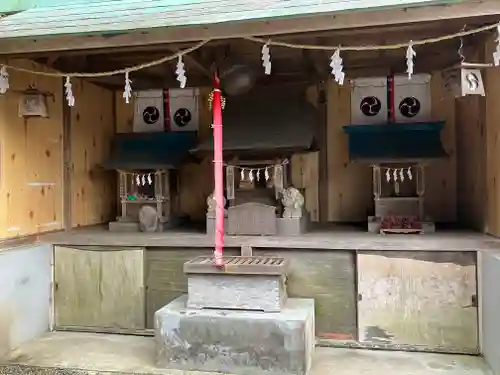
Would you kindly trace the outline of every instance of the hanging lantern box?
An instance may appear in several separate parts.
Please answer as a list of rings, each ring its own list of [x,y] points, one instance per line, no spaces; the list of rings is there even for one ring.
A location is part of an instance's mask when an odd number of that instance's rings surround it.
[[[456,97],[461,97],[469,95],[478,95],[485,96],[485,91],[482,76],[481,69],[491,66],[488,64],[461,63],[460,65],[443,71],[442,73],[444,89]]]

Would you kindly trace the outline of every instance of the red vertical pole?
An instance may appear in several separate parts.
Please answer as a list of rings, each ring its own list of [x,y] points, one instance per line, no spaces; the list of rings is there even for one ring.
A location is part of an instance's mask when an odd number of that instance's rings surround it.
[[[214,180],[216,207],[215,243],[214,259],[217,266],[223,266],[224,228],[224,207],[223,184],[223,134],[221,97],[220,84],[220,80],[216,72],[214,75],[214,86],[212,102],[213,114],[213,124],[214,156],[213,155],[214,169]]]

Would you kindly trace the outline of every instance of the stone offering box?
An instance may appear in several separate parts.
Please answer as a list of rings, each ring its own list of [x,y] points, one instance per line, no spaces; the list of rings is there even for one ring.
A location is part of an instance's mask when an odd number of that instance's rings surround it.
[[[198,308],[239,309],[270,312],[280,312],[287,300],[286,287],[286,274],[288,263],[285,259],[281,258],[251,256],[247,257],[236,256],[224,258],[225,267],[221,268],[214,267],[212,256],[202,256],[189,261],[184,264],[184,271],[188,276],[188,299],[187,304],[188,308]]]

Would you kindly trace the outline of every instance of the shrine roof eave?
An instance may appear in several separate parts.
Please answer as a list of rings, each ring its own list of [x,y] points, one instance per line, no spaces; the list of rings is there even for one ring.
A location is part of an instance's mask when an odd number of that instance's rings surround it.
[[[443,147],[441,139],[441,132],[445,126],[445,121],[428,121],[424,122],[404,123],[391,123],[356,125],[348,125],[343,127],[344,132],[348,135],[349,157],[351,161],[361,161],[372,164],[391,163],[406,163],[436,159],[445,157],[447,154]]]
[[[149,170],[162,171],[167,170],[178,169],[180,165],[169,164],[165,164],[145,162],[143,163],[134,161],[118,160],[109,160],[101,166],[106,170],[127,171],[136,171]]]
[[[110,170],[143,170],[178,169],[184,161],[190,157],[189,150],[196,144],[197,136],[195,132],[156,132],[154,133],[122,133],[115,135],[112,145],[112,150],[110,158],[103,164],[103,168]]]
[[[245,157],[250,159],[259,158],[268,158],[289,157],[295,153],[309,151],[315,151],[315,148],[311,145],[291,146],[280,146],[269,148],[223,148],[223,153],[225,158],[234,156]],[[212,155],[213,151],[213,147],[207,147],[205,148],[198,148],[190,150],[190,152],[193,156],[204,157]]]

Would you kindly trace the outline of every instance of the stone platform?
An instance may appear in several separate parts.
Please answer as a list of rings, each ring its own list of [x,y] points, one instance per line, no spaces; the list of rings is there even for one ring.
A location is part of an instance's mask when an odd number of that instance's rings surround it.
[[[237,310],[219,310],[213,309],[195,310],[187,308],[187,295],[183,295],[156,312],[155,317],[156,363],[157,367],[196,371],[210,371],[243,375],[306,375],[310,368],[315,344],[314,299],[288,299],[281,312],[271,313]]]

